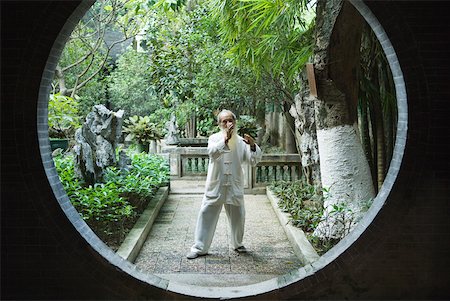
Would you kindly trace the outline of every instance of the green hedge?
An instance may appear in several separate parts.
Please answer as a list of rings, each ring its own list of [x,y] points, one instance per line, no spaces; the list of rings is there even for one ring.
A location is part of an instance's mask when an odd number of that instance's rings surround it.
[[[329,222],[329,227],[333,227],[333,222],[339,222],[343,224],[346,221],[350,221],[352,211],[345,202],[334,204],[328,214],[324,214],[323,204],[326,198],[329,194],[329,189],[323,188],[319,191],[313,186],[309,184],[303,179],[298,181],[290,182],[281,181],[272,183],[270,187],[279,200],[278,204],[281,210],[289,214],[291,223],[303,230],[311,243],[319,255],[323,254],[336,244],[341,239],[328,237],[317,237],[312,234],[320,222]],[[366,212],[371,205],[373,200],[362,201],[362,212]],[[335,221],[329,220],[330,215],[334,217]]]
[[[312,232],[317,226],[321,219],[323,213],[324,191],[319,191],[312,185],[308,184],[305,180],[301,179],[301,180],[291,182],[283,181],[274,182],[270,185],[270,189],[272,190],[279,200],[278,204],[281,210],[288,213],[290,216],[290,222],[295,226],[299,227],[305,232]]]
[[[75,157],[71,154],[59,155],[54,158],[55,166],[65,190],[73,205],[88,224],[105,242],[115,245],[120,243],[131,226],[132,227],[138,216],[145,208],[149,201],[160,187],[166,185],[169,179],[169,168],[167,163],[161,156],[142,153],[130,154],[131,160],[131,167],[127,170],[121,170],[112,166],[106,169],[104,177],[104,182],[93,185],[87,185],[76,176],[74,166]]]
[[[319,255],[322,255],[339,241],[335,239],[324,239],[313,236],[314,230],[323,219],[323,204],[328,192],[325,188],[319,191],[312,185],[308,184],[303,178],[301,180],[290,182],[281,181],[272,183],[270,187],[279,200],[278,205],[281,210],[289,214],[291,223],[304,231],[309,241]]]

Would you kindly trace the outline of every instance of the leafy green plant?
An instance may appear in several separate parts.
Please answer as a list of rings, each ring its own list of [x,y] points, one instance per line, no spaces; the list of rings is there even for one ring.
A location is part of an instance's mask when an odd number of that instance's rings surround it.
[[[214,120],[215,119],[210,118],[208,119],[200,119],[197,123],[197,127],[198,133],[202,136],[210,136],[213,132],[217,130],[217,125]]]
[[[291,182],[283,181],[275,182],[270,185],[270,189],[275,193],[279,200],[278,204],[281,210],[290,214],[292,224],[301,228],[306,232],[312,231],[320,221],[322,215],[323,209],[324,194],[323,191],[318,191],[316,187],[309,184],[302,178],[301,180]]]
[[[168,181],[168,164],[162,157],[139,153],[129,153],[132,161],[132,168],[129,170],[120,170],[114,167],[109,167],[105,174],[105,181],[117,183],[119,192],[124,196],[134,196],[138,198],[147,198],[153,196],[156,191],[161,185],[165,185]]]
[[[316,187],[307,183],[303,178],[302,180],[290,182],[281,181],[272,183],[270,188],[279,199],[279,208],[290,215],[290,221],[293,225],[302,229],[306,234],[309,240],[320,256],[336,244],[341,238],[347,235],[358,221],[356,218],[356,214],[348,204],[348,202],[341,202],[334,204],[326,211],[323,207],[324,201],[330,196],[330,192],[329,188],[323,188],[319,191]],[[362,208],[360,214],[368,210],[373,201],[373,199],[360,201],[362,205],[357,207]],[[323,235],[314,236],[315,231],[320,224],[320,231]],[[333,236],[329,234],[337,229],[338,236]]]
[[[88,220],[92,219],[96,221],[109,222],[117,222],[125,218],[131,217],[133,213],[133,208],[124,198],[120,196],[117,184],[112,182],[106,183],[97,183],[92,186],[84,187],[71,193],[71,197],[73,198],[72,204],[77,208],[83,219]]]
[[[279,200],[278,204],[281,210],[289,214],[291,223],[305,232],[309,240],[318,253],[321,255],[330,249],[337,241],[316,237],[312,234],[322,220],[323,222],[323,205],[324,201],[328,195],[328,191],[325,187],[319,190],[314,186],[307,183],[305,179],[300,179],[302,180],[290,182],[283,181],[275,182],[270,185],[270,189],[275,193]]]
[[[260,127],[257,123],[256,119],[254,117],[247,115],[240,115],[238,121],[237,120],[238,126],[238,131],[239,135],[243,136],[244,134],[248,134],[254,138],[256,138],[260,129]]]
[[[155,124],[158,131],[161,135],[161,136],[165,136],[168,132],[167,123],[171,118],[171,116],[174,111],[172,108],[170,108],[160,107],[152,112],[149,116],[151,122]],[[175,114],[177,118],[177,122],[179,125],[178,115],[177,117],[176,111]]]
[[[121,197],[119,188],[117,183],[110,181],[87,186],[76,175],[74,169],[74,159],[72,155],[61,156],[61,155],[54,158],[56,168],[62,184],[73,205],[78,211],[84,220],[88,220],[108,222],[112,221],[116,222],[124,218],[132,216],[132,208],[125,198]]]
[[[347,235],[351,230],[355,222],[355,215],[352,209],[349,207],[348,202],[339,202],[341,203],[332,204],[330,211],[321,218],[325,221],[326,226],[323,231],[325,234],[323,238],[325,240],[336,238],[341,238]],[[333,228],[337,228],[337,235],[333,236],[329,234]]]
[[[334,238],[323,239],[315,236],[311,233],[306,233],[307,238],[313,246],[316,251],[320,256],[324,254],[340,241],[340,239],[332,239]]]
[[[49,136],[52,138],[67,138],[72,137],[77,127],[81,126],[78,114],[78,102],[74,98],[67,96],[60,95],[60,93],[50,94],[48,109],[48,114]]]
[[[224,43],[229,47],[228,56],[242,65],[248,65],[259,76],[268,75],[282,87],[291,93],[299,88],[295,78],[308,60],[312,53],[314,27],[313,12],[310,1],[298,1],[284,0],[280,1],[260,0],[241,1],[237,0],[224,1],[220,0],[210,0],[209,4],[212,15],[219,24],[219,34]]]
[[[105,173],[105,182],[93,185],[87,185],[76,176],[74,169],[74,157],[70,154],[60,155],[54,158],[55,165],[62,184],[71,202],[81,216],[101,239],[113,248],[117,249],[126,234],[132,227],[140,214],[154,195],[159,187],[166,184],[168,180],[168,165],[163,158],[155,155],[136,153],[131,155],[131,168],[122,170],[112,167],[108,167]]]
[[[293,222],[294,225],[298,227],[303,229],[306,232],[312,232],[316,228],[318,224],[321,220],[322,214],[323,211],[321,209],[314,207],[311,208],[305,207],[302,209],[297,211],[295,217],[295,222]]]
[[[73,191],[80,188],[82,184],[79,179],[75,173],[74,164],[74,157],[70,155],[64,155],[60,152],[59,155],[54,158],[55,167],[58,173],[61,182],[66,192],[69,197]]]
[[[124,141],[134,141],[139,144],[147,145],[153,140],[157,140],[161,139],[161,135],[156,125],[150,121],[150,116],[139,116],[135,115],[130,117],[124,121],[125,124],[123,128],[123,132],[127,134]]]

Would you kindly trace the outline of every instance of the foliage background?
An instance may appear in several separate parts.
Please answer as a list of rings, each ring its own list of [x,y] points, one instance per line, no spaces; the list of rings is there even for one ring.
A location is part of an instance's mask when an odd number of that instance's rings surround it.
[[[208,1],[191,2],[187,3],[182,2],[172,5],[164,1],[156,2],[137,0],[127,1],[103,0],[96,2],[90,13],[79,24],[66,45],[60,61],[64,84],[79,102],[81,120],[85,117],[94,104],[105,104],[113,110],[125,109],[126,117],[136,115],[147,116],[163,130],[172,113],[176,113],[178,124],[182,133],[185,126],[195,113],[199,135],[206,136],[215,130],[215,115],[219,110],[226,108],[235,111],[238,116],[242,114],[255,116],[260,126],[264,126],[265,103],[282,102],[285,96],[269,74],[255,75],[255,65],[238,64],[238,59],[223,38],[220,23],[211,10],[215,3]],[[61,77],[55,77],[54,86],[55,93],[62,90]],[[90,78],[84,85],[73,91],[69,88],[76,86],[78,80]],[[120,51],[107,45],[122,39]],[[99,35],[105,32],[103,40],[99,42]],[[140,39],[129,40],[132,34]],[[260,60],[266,61],[267,55]]]

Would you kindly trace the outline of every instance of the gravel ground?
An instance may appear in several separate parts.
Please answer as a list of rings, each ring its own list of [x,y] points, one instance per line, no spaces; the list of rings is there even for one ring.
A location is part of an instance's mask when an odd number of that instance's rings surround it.
[[[286,273],[301,266],[301,262],[296,256],[283,230],[269,201],[265,195],[245,195],[246,217],[244,244],[249,252],[242,254],[237,254],[229,244],[229,234],[228,223],[224,208],[221,213],[213,241],[208,255],[191,260],[186,259],[186,255],[193,243],[194,233],[197,215],[201,204],[202,194],[169,194],[168,198],[161,209],[148,237],[135,261],[136,266],[143,271],[154,274],[163,278],[188,284],[195,284],[205,286],[237,286],[255,283],[270,279]]]

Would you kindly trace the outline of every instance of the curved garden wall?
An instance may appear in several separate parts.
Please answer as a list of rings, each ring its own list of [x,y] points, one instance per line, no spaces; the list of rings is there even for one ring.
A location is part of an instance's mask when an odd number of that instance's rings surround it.
[[[46,174],[52,163],[46,159],[47,145],[41,134],[48,129],[42,119],[46,112],[45,104],[37,102],[39,98],[48,95],[42,88],[50,79],[48,60],[54,43],[59,34],[68,36],[71,27],[63,24],[75,24],[89,6],[89,2],[65,1],[19,2],[2,2],[2,195],[1,201],[2,221],[2,299],[179,299],[181,295],[165,290],[165,284],[152,275],[130,274],[134,266],[123,262],[91,234],[90,229],[81,225],[76,212],[67,205],[62,188],[54,194],[50,185],[58,186],[57,173]],[[343,254],[329,254],[334,260],[309,275],[293,275],[292,283],[281,289],[272,290],[257,297],[267,299],[319,299],[420,298],[449,297],[448,269],[449,229],[450,225],[448,196],[449,176],[447,158],[449,142],[441,137],[449,128],[446,118],[448,111],[448,95],[443,75],[448,73],[446,52],[449,45],[442,32],[449,27],[445,22],[448,11],[444,2],[427,3],[423,2],[367,2],[368,6],[380,22],[394,48],[403,73],[408,99],[408,129],[408,139],[400,142],[406,146],[402,162],[396,162],[400,173],[391,180],[392,190],[370,219],[368,227]],[[58,39],[56,47],[62,49],[64,41]],[[90,245],[83,237],[92,237]]]

